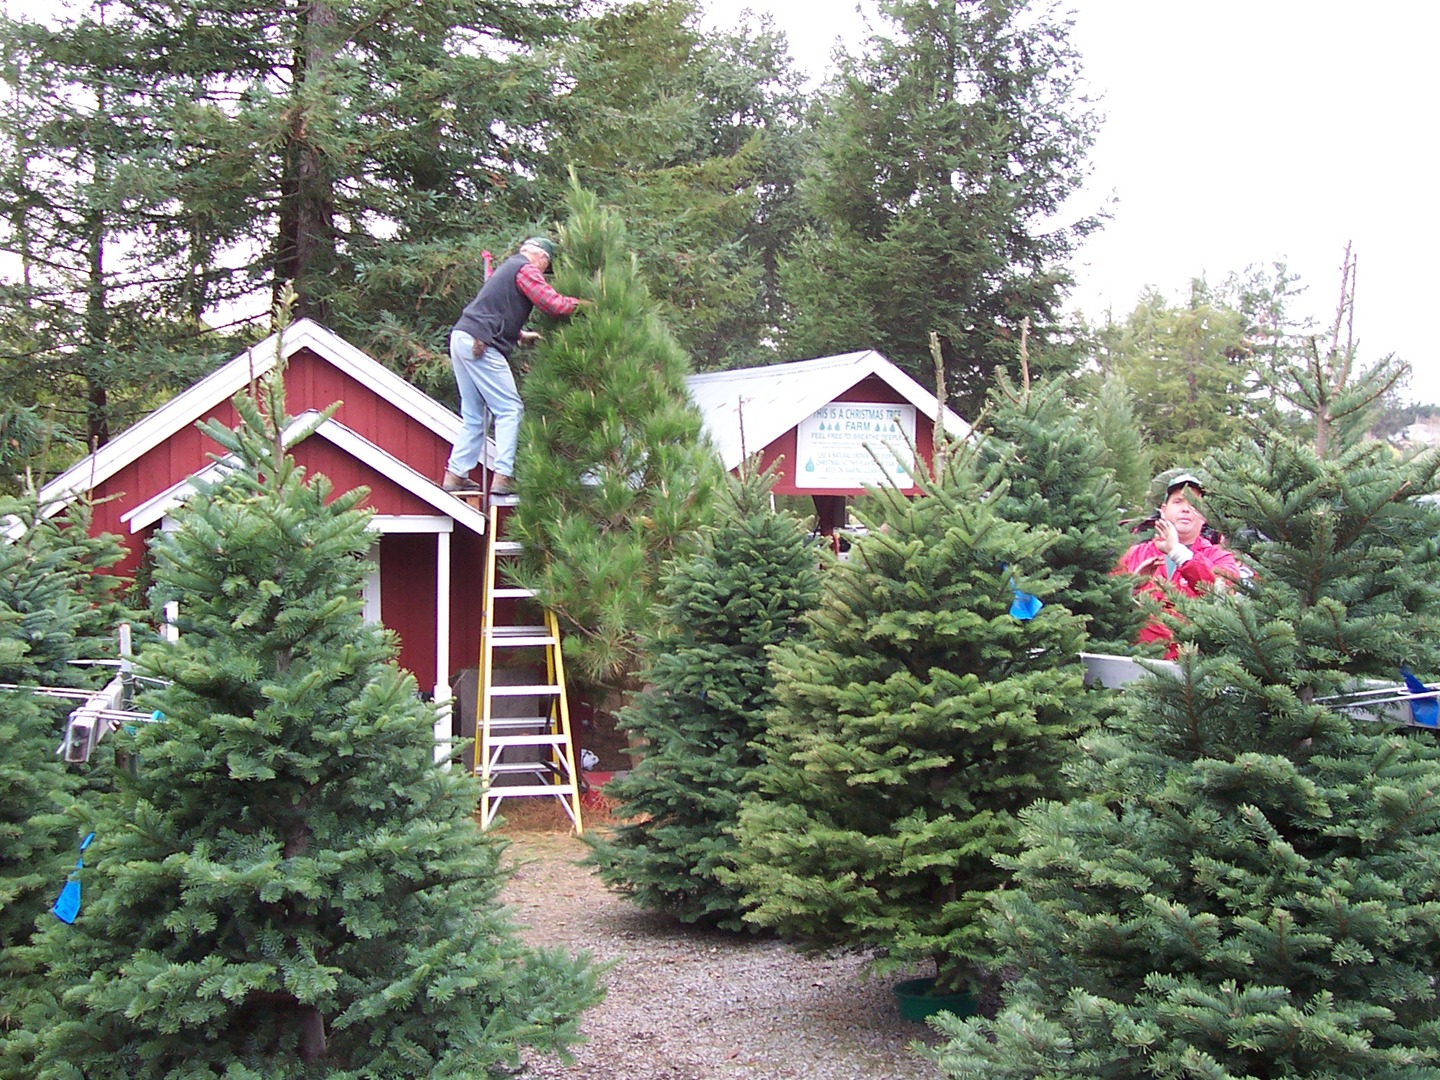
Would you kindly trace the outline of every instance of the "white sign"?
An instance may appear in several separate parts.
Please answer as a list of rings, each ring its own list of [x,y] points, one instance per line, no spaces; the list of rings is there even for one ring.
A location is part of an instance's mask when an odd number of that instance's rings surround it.
[[[797,426],[797,458],[794,481],[799,488],[844,488],[893,485],[908,490],[915,486],[909,470],[913,466],[917,409],[912,405],[885,403],[835,402],[816,411]]]

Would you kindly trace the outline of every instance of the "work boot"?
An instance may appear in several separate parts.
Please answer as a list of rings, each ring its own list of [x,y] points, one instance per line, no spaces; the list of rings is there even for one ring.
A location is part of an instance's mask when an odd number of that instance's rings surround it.
[[[447,470],[444,475],[442,482],[442,487],[446,492],[462,494],[481,491],[481,486],[468,476],[459,476]]]

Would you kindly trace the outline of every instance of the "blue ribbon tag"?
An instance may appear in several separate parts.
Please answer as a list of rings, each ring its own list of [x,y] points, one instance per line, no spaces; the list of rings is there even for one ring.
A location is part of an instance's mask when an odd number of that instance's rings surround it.
[[[70,874],[59,896],[53,906],[52,911],[56,917],[66,924],[73,924],[79,912],[81,903],[81,887],[78,873],[83,867],[83,852],[94,839],[95,834],[92,830],[84,839],[79,846],[82,857],[77,859],[76,870]]]
[[[1440,727],[1440,699],[1433,697],[1414,699],[1410,702],[1412,715],[1416,724],[1431,727]],[[1431,690],[1406,667],[1402,666],[1401,673],[1410,694],[1428,694]]]
[[[1014,618],[1019,621],[1028,621],[1034,618],[1044,606],[1043,602],[1033,595],[1022,591],[1011,577],[1010,584],[1014,597],[1009,613]]]

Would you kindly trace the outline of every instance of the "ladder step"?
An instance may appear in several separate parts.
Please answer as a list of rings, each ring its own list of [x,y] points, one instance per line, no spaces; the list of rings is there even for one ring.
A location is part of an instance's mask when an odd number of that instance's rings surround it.
[[[491,775],[532,774],[543,777],[553,775],[558,776],[563,775],[563,771],[545,762],[491,762],[487,771]]]
[[[521,599],[530,598],[535,595],[532,590],[520,588],[497,588],[493,590],[493,594],[496,599]]]
[[[557,638],[543,626],[503,626],[490,628],[491,643],[497,648],[546,647],[559,644]]]
[[[541,796],[572,797],[577,795],[576,785],[567,783],[565,784],[515,785],[502,785],[489,787],[485,792],[486,797],[497,801],[502,798],[509,797]]]
[[[488,746],[497,748],[527,746],[552,746],[557,747],[567,745],[570,741],[564,734],[548,733],[533,734],[489,736],[484,739],[484,743]]]
[[[492,686],[487,690],[489,697],[551,696],[558,695],[562,688],[556,684],[538,684],[536,685],[498,685]]]
[[[548,716],[536,716],[532,717],[492,717],[489,721],[490,730],[500,730],[517,731],[531,729],[548,729],[554,721]]]
[[[497,555],[514,555],[523,552],[523,546],[519,541],[496,540],[494,543],[494,549]]]

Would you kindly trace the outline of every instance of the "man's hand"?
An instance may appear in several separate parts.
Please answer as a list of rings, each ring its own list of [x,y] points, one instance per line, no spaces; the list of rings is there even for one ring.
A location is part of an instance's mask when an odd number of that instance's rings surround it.
[[[1144,560],[1134,567],[1132,572],[1138,576],[1147,577],[1153,576],[1158,568],[1164,561],[1162,556],[1153,556]]]
[[[1158,549],[1168,555],[1172,553],[1179,543],[1178,536],[1175,526],[1170,522],[1162,517],[1156,521],[1154,543]]]

